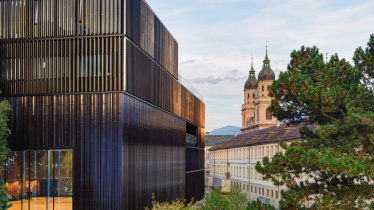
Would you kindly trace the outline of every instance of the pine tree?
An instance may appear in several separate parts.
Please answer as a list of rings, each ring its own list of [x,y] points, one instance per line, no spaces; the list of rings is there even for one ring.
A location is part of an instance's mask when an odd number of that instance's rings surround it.
[[[291,59],[286,72],[280,73],[278,80],[272,84],[270,94],[274,98],[271,105],[271,110],[278,119],[299,117],[306,114],[311,123],[316,123],[321,126],[313,132],[306,128],[300,129],[304,139],[289,145],[281,144],[287,151],[283,154],[277,153],[271,161],[265,157],[262,165],[257,164],[256,169],[263,175],[266,180],[272,180],[275,185],[284,185],[289,189],[283,193],[280,204],[283,209],[297,209],[301,208],[322,209],[359,209],[373,207],[374,191],[374,159],[374,95],[373,91],[374,71],[374,35],[371,35],[366,49],[358,48],[353,56],[354,66],[344,59],[340,59],[337,54],[331,56],[328,61],[324,61],[324,57],[317,47],[304,47],[291,53]]]

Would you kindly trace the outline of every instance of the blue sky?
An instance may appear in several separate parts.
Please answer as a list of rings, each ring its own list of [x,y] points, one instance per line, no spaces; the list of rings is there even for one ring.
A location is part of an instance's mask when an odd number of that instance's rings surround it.
[[[301,45],[319,47],[321,52],[331,54],[336,53],[350,61],[357,46],[365,46],[370,34],[374,33],[374,1],[346,0],[274,0],[270,1],[264,0],[146,0],[149,4],[178,41],[179,45],[179,72],[203,95],[206,106],[206,131],[229,125],[241,126],[241,106],[243,102],[243,85],[248,75],[251,55],[253,55],[256,74],[261,69],[265,51],[265,43],[268,42],[271,65],[277,76],[279,72],[285,70],[289,60],[290,52],[295,49],[299,49]]]

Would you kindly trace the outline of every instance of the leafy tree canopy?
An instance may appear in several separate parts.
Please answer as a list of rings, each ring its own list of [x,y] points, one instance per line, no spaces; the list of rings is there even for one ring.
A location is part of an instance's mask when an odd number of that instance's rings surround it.
[[[206,201],[204,207],[201,209],[210,210],[224,210],[229,209],[238,210],[242,210],[246,209],[247,205],[247,198],[246,194],[239,189],[235,188],[232,188],[230,192],[226,195],[221,193],[221,188],[217,188],[207,193],[206,197]]]
[[[206,195],[205,201],[201,201],[196,204],[192,204],[192,202],[186,204],[186,200],[182,199],[178,199],[174,201],[161,203],[155,200],[155,195],[152,196],[152,200],[153,210],[169,209],[188,210],[276,210],[272,205],[262,203],[258,200],[249,202],[246,193],[237,188],[232,188],[230,192],[226,194],[221,193],[221,188],[216,188],[209,191]]]
[[[353,65],[346,60],[339,58],[337,54],[332,55],[328,61],[324,61],[324,57],[317,47],[304,47],[291,53],[291,59],[286,72],[280,73],[279,78],[271,87],[270,93],[273,98],[271,106],[271,110],[278,119],[291,118],[307,115],[311,123],[317,123],[320,127],[311,132],[305,126],[301,131],[304,137],[302,141],[282,145],[286,150],[285,154],[276,154],[271,161],[265,157],[262,165],[257,164],[256,169],[263,174],[265,179],[271,180],[277,185],[286,185],[289,190],[283,193],[283,197],[280,203],[282,208],[289,209],[309,208],[314,209],[359,209],[368,207],[374,198],[374,159],[374,95],[373,91],[374,79],[374,35],[371,35],[366,49],[359,48],[354,52]]]
[[[7,156],[7,155],[9,151],[7,144],[7,137],[9,136],[10,132],[7,125],[8,121],[8,114],[10,110],[10,105],[7,101],[3,101],[1,102],[0,103],[0,162],[3,162]],[[4,185],[2,177],[1,170],[0,171],[0,208],[1,210],[5,210],[9,208],[10,206],[8,202],[6,191],[6,187]]]

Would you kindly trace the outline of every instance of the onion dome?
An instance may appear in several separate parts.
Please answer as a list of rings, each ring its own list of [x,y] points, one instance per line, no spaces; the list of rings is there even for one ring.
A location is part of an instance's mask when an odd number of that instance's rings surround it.
[[[251,68],[249,72],[249,76],[244,86],[244,89],[257,89],[257,86],[258,82],[255,75],[255,71],[253,67],[253,59],[252,57]]]
[[[267,48],[267,44],[266,47],[266,53],[265,58],[263,62],[263,66],[261,71],[260,71],[258,76],[258,80],[275,80],[275,75],[273,71],[270,66],[270,61],[268,57]]]

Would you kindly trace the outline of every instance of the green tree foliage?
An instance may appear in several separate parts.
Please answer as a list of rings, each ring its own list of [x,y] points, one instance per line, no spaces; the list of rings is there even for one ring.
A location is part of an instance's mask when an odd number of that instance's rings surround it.
[[[155,194],[152,194],[152,210],[191,210],[198,209],[198,208],[193,206],[193,199],[190,203],[186,204],[186,200],[184,199],[176,199],[175,201],[167,202],[158,202],[156,199],[156,198]],[[144,208],[147,210],[150,208]]]
[[[208,210],[221,210],[228,209],[229,207],[229,203],[227,197],[221,193],[221,188],[216,188],[207,193],[206,195],[206,199],[205,203],[204,208]]]
[[[221,188],[217,188],[207,193],[206,197],[206,201],[205,204],[202,209],[207,210],[275,210],[275,209],[272,205],[266,204],[262,204],[259,200],[255,201],[248,202],[248,200],[247,196],[244,192],[237,188],[232,188],[229,194],[222,194],[221,192]]]
[[[247,200],[248,202],[247,196],[244,192],[239,189],[235,187],[231,189],[231,190],[227,195],[228,205],[229,203],[229,209],[235,210],[239,210],[246,209],[247,205]]]
[[[221,188],[215,188],[207,193],[205,201],[201,203],[201,201],[196,204],[192,205],[192,202],[186,205],[185,206],[186,201],[182,199],[177,199],[176,201],[168,202],[161,203],[156,201],[155,196],[152,197],[153,210],[164,210],[168,209],[181,210],[275,210],[274,206],[263,204],[259,201],[248,202],[247,195],[238,188],[232,188],[230,192],[226,194],[221,193]]]
[[[3,162],[7,156],[7,155],[9,151],[7,144],[7,137],[9,136],[10,132],[7,125],[8,121],[8,114],[10,110],[10,105],[7,101],[3,101],[1,102],[0,103],[0,161]],[[1,210],[5,210],[9,208],[10,206],[8,203],[7,197],[6,188],[4,184],[2,176],[1,171],[0,169],[0,208]]]
[[[269,204],[263,204],[261,201],[257,200],[255,201],[253,201],[249,202],[247,207],[246,210],[275,210],[275,207]]]
[[[247,205],[247,198],[246,194],[239,189],[234,187],[235,188],[232,188],[230,192],[226,194],[222,194],[221,192],[221,188],[217,188],[207,193],[206,197],[206,201],[204,206],[203,209],[210,210],[224,210],[228,209],[233,210],[242,210],[246,209]]]
[[[358,48],[355,52],[352,65],[344,59],[340,59],[335,53],[326,63],[323,56],[316,47],[308,48],[304,47],[291,53],[291,59],[286,72],[280,73],[279,78],[271,87],[270,94],[274,99],[271,105],[271,110],[278,119],[298,117],[303,114],[307,114],[311,122],[319,123],[320,127],[312,132],[305,128],[301,129],[303,140],[289,145],[281,144],[286,150],[285,154],[276,154],[271,161],[265,157],[262,165],[257,164],[256,169],[263,175],[266,180],[272,180],[275,185],[284,185],[288,187],[280,202],[281,208],[288,209],[310,208],[315,209],[359,209],[368,207],[374,198],[374,169],[373,153],[374,149],[374,95],[373,91],[374,71],[374,35],[371,35],[366,49]]]

